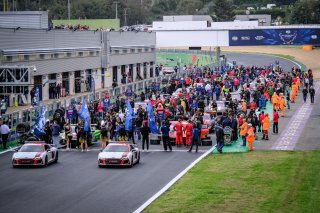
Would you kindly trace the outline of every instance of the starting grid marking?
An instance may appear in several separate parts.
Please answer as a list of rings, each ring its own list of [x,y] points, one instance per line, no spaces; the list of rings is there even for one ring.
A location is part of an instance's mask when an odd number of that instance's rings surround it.
[[[285,130],[277,141],[272,147],[273,150],[294,150],[303,129],[312,112],[314,104],[307,102],[302,105],[302,106],[297,112],[290,120]],[[317,83],[314,89],[315,89],[316,93],[315,98],[316,99],[318,93],[320,88],[320,84],[318,81]]]

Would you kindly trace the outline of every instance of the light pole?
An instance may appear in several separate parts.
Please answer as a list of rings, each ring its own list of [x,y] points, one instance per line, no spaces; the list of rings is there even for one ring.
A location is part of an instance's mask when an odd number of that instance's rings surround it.
[[[128,16],[127,12],[130,8],[124,8],[124,25],[127,26],[127,14]]]
[[[118,19],[118,5],[119,3],[120,2],[116,1],[112,3],[116,5],[116,19]]]
[[[71,13],[71,9],[70,0],[68,0],[68,19],[70,22]]]

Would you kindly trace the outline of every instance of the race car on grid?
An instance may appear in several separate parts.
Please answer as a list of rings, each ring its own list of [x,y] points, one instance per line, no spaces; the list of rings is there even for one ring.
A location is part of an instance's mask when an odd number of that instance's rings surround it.
[[[131,144],[127,142],[122,142],[118,141],[116,142],[110,142],[104,150],[99,153],[98,158],[98,165],[99,167],[110,166],[122,166],[133,167],[134,164],[138,164],[140,160],[140,151],[137,146],[136,144]]]
[[[42,141],[35,141],[33,142],[25,142],[25,143],[18,151],[13,154],[12,159],[12,164],[14,168],[20,166],[41,166],[45,167],[49,165],[51,163],[57,163],[58,161],[58,152],[57,148],[53,146]]]

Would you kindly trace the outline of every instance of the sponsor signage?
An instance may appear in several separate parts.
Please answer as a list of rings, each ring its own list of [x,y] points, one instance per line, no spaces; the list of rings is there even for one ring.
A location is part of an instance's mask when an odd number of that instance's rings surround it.
[[[320,29],[303,28],[295,29],[272,29],[250,30],[229,30],[229,46],[241,46],[264,45],[320,45]]]

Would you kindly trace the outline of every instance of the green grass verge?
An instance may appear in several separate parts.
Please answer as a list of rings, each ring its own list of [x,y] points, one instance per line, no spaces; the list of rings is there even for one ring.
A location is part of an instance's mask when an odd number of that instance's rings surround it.
[[[118,30],[119,30],[120,26],[120,24],[119,20],[113,19],[73,19],[69,20],[53,20],[54,27],[61,24],[68,25],[79,25],[77,24],[83,25],[87,25],[89,26],[91,30],[95,30],[101,27],[105,29],[115,28],[113,29]]]
[[[18,146],[18,140],[13,140],[15,141],[8,142],[7,145],[7,149],[12,148]],[[3,148],[2,143],[0,146],[0,152],[5,151]]]
[[[320,212],[320,166],[319,161],[320,155],[320,151],[304,152],[264,152],[257,151],[249,153],[238,153],[232,154],[210,155],[203,160],[176,184],[168,191],[147,208],[145,212]]]
[[[193,55],[196,55],[197,57],[197,63],[200,65],[205,65],[212,64],[211,60],[209,55],[201,54],[193,54],[175,53],[171,53],[157,52],[156,55],[156,64],[158,65],[162,64],[164,66],[169,67],[173,67],[179,64],[180,62],[180,66],[187,65],[192,65],[192,59]]]

